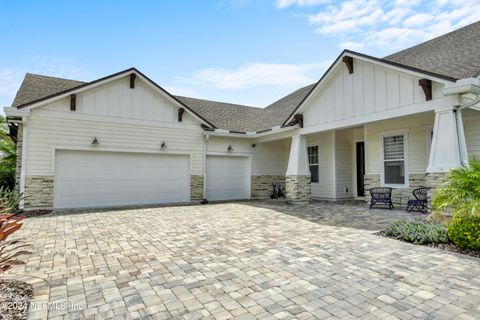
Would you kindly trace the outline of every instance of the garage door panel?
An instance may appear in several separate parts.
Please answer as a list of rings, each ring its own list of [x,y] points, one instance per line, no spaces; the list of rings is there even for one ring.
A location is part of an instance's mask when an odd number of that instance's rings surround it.
[[[206,195],[208,200],[222,200],[245,199],[250,198],[249,157],[231,156],[217,156],[209,155],[207,156],[206,171]]]
[[[151,204],[189,201],[190,161],[189,156],[183,155],[167,155],[151,154],[85,151],[57,151],[56,160],[54,195],[54,207],[61,208],[126,205]]]

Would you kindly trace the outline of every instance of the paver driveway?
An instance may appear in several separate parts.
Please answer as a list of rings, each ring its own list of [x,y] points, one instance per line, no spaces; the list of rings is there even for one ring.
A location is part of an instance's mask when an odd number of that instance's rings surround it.
[[[266,202],[249,202],[195,206],[152,208],[70,214],[60,213],[28,219],[21,234],[35,244],[27,266],[13,271],[18,274],[27,274],[36,287],[36,301],[63,301],[70,304],[70,312],[58,304],[48,311],[44,305],[31,313],[32,318],[113,318],[174,318],[259,319],[278,318],[293,319],[336,318],[355,319],[359,318],[404,319],[422,318],[433,319],[445,318],[480,319],[480,260],[451,254],[440,250],[417,246],[373,235],[372,231],[321,224],[332,219],[309,219],[304,211],[327,207],[331,215],[346,209],[345,205],[317,204],[295,209]],[[396,213],[373,211],[372,224],[383,216]],[[369,213],[352,207],[352,219]]]

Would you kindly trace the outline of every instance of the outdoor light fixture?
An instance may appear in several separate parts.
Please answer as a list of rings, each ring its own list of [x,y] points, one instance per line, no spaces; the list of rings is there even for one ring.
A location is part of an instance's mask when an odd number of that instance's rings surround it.
[[[251,145],[253,149],[254,148],[256,147],[256,144],[253,144]]]
[[[99,145],[99,140],[98,142],[97,137],[95,137],[92,142],[91,144],[94,145]]]
[[[163,141],[161,145],[161,149],[163,150],[167,148],[167,146],[165,142]]]
[[[230,144],[227,149],[227,152],[232,152],[233,150],[233,148]]]

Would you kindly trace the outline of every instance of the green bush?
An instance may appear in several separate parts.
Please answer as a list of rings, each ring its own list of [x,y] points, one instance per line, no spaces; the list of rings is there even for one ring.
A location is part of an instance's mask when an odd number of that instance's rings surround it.
[[[480,250],[480,215],[464,214],[458,214],[454,216],[452,221],[448,226],[448,233],[449,237],[456,246],[461,249]]]
[[[443,225],[436,223],[416,219],[414,220],[403,220],[395,221],[385,228],[385,234],[396,238],[405,241],[417,244],[431,244],[448,243],[449,241],[447,229]]]
[[[4,168],[0,167],[0,188],[7,188],[11,190],[13,190],[15,186],[15,169],[9,168]]]
[[[445,211],[452,210],[453,213],[467,213],[474,214],[480,212],[480,160],[475,158],[470,161],[468,166],[454,169],[451,170],[450,175],[446,183],[436,192],[435,196],[432,200],[434,210]]]

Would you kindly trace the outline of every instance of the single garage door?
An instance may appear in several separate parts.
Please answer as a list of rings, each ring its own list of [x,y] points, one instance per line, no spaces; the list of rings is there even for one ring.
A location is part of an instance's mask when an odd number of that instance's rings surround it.
[[[84,151],[57,151],[55,163],[54,198],[54,207],[62,208],[94,207],[128,205],[153,204],[183,202],[189,201],[190,158],[186,155],[167,155],[136,153]]]
[[[232,156],[212,156],[207,156],[206,163],[206,195],[208,200],[222,200],[245,199],[250,198],[250,188],[249,161],[248,157]]]

